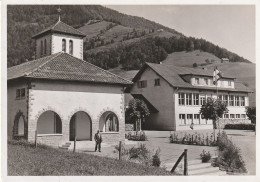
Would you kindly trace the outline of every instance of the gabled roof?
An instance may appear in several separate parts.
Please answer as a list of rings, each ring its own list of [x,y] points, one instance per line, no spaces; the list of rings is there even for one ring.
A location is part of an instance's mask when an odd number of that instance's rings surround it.
[[[136,75],[133,80],[133,82],[137,81],[146,68],[150,68],[154,71],[172,86],[174,87],[185,88],[190,88],[212,90],[216,90],[216,88],[215,87],[203,86],[195,86],[185,81],[181,76],[184,75],[194,75],[209,76],[213,77],[213,72],[209,70],[204,70],[199,68],[195,68],[181,67],[171,65],[163,64],[146,63],[140,70]],[[218,88],[219,91],[223,90],[224,91],[228,91],[247,92],[251,92],[253,91],[241,83],[239,82],[235,82],[235,88]],[[231,78],[235,79],[233,77],[229,75],[229,76],[224,78]]]
[[[72,56],[66,53],[60,52],[55,54],[48,56],[32,61],[27,62],[19,65],[8,68],[8,80],[10,80],[22,77],[29,78],[33,78],[54,80],[77,81],[85,82],[102,83],[116,84],[127,85],[131,85],[132,82],[114,74],[108,71],[102,69],[92,64]]]
[[[58,22],[42,31],[39,33],[33,36],[32,38],[34,38],[34,39],[44,34],[49,33],[61,33],[71,35],[82,37],[85,37],[86,35],[78,30],[74,28],[73,27],[68,25],[61,21],[58,21]]]

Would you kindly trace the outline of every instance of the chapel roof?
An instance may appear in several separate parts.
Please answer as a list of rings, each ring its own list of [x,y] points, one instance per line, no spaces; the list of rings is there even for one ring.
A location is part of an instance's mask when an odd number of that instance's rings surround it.
[[[90,63],[72,56],[68,54],[63,52],[58,53],[54,54],[31,61],[26,62],[22,64],[8,68],[7,80],[11,80],[22,77],[27,78],[45,79],[52,80],[79,81],[83,82],[98,83],[118,84],[125,85],[131,85],[132,82],[119,76],[112,73],[96,66]]]

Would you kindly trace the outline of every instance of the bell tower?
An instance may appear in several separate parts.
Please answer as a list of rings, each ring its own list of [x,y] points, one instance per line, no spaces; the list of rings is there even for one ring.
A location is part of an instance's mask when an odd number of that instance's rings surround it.
[[[58,8],[59,18],[57,22],[55,24],[35,35],[31,38],[35,39],[36,53],[36,59],[54,54],[62,51],[80,59],[83,59],[83,39],[86,35],[73,27],[66,24],[60,20],[60,14],[61,10],[62,9]]]

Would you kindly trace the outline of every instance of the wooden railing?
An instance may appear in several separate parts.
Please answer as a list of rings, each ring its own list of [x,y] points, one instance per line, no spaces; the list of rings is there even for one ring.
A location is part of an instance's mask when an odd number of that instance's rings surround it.
[[[187,154],[187,149],[184,149],[184,151],[180,156],[171,170],[172,174],[173,173],[179,164],[183,157],[184,157],[184,175],[188,175],[188,169]]]

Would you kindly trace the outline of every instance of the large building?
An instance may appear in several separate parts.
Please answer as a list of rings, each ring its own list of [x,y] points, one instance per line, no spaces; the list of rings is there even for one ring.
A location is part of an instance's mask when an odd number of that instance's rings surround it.
[[[130,90],[131,96],[144,100],[147,104],[151,111],[150,115],[146,120],[142,129],[153,130],[189,130],[192,122],[194,125],[194,129],[213,129],[212,120],[205,120],[199,113],[202,104],[205,103],[208,97],[218,98],[227,103],[229,112],[222,117],[222,122],[233,122],[237,123],[242,122],[251,122],[247,119],[246,112],[246,108],[249,104],[248,94],[251,90],[239,82],[236,82],[234,77],[224,73],[223,77],[218,82],[217,87],[213,83],[213,71],[206,70],[199,68],[180,67],[164,64],[146,63],[140,70],[133,79],[134,84]]]
[[[94,134],[97,130],[101,130],[104,142],[109,143],[114,143],[124,139],[125,135],[124,94],[125,87],[131,85],[132,82],[118,76],[91,64],[83,60],[83,40],[84,34],[60,21],[33,37],[36,43],[36,60],[31,61],[9,68],[8,69],[8,138],[23,138],[32,142],[37,138],[37,141],[49,145],[58,146],[75,139],[80,140],[93,140]]]

